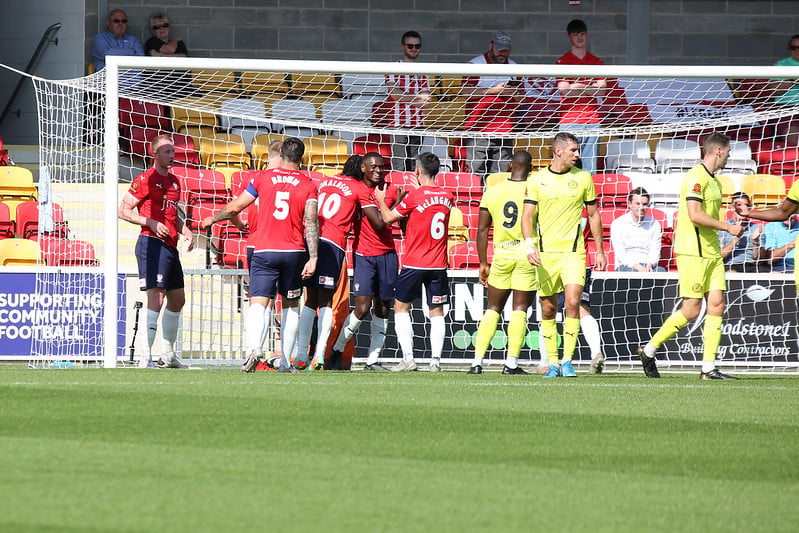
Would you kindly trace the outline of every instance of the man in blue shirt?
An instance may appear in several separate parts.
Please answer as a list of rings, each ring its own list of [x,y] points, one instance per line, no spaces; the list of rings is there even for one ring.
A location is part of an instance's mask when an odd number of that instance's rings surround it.
[[[107,55],[130,56],[144,56],[144,51],[141,41],[137,38],[131,35],[127,34],[128,24],[127,14],[119,8],[110,12],[106,20],[108,31],[97,34],[94,38],[93,43],[93,59],[95,71],[99,71],[105,67],[105,59]]]

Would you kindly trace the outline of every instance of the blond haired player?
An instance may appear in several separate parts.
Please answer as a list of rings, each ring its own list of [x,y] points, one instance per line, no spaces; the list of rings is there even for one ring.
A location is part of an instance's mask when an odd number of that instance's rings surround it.
[[[604,270],[606,263],[602,241],[602,229],[592,175],[576,167],[580,154],[576,136],[567,132],[559,132],[552,142],[553,159],[548,167],[529,176],[522,221],[522,230],[529,262],[538,267],[542,319],[540,332],[551,364],[544,378],[576,377],[572,362],[580,329],[580,301],[585,283],[586,257],[581,214],[585,205],[591,234],[597,246],[596,269]],[[562,359],[558,360],[557,328],[555,320],[558,292],[565,292],[565,315],[563,329],[564,343]],[[533,240],[533,221],[537,215],[538,238]]]
[[[721,331],[726,285],[725,271],[717,231],[725,231],[734,236],[740,236],[744,228],[738,224],[730,224],[719,220],[719,211],[722,199],[721,186],[714,173],[725,165],[730,151],[729,137],[715,131],[706,137],[703,144],[703,162],[688,171],[683,181],[680,196],[674,248],[676,258],[682,304],[662,325],[649,342],[637,350],[646,376],[652,378],[660,378],[655,359],[656,351],[668,340],[675,336],[685,325],[699,316],[703,298],[707,303],[707,312],[703,328],[704,348],[700,378],[704,380],[718,379],[727,380],[738,378],[721,373],[715,366],[716,355],[721,339]]]
[[[513,292],[513,310],[508,325],[508,347],[502,374],[529,374],[518,366],[518,360],[527,330],[527,309],[531,306],[538,287],[536,269],[526,258],[521,228],[521,218],[528,177],[532,169],[530,153],[518,150],[513,156],[510,165],[511,177],[488,188],[481,199],[477,236],[477,245],[480,264],[480,281],[487,289],[488,305],[478,327],[475,342],[475,356],[469,374],[481,374],[483,370],[483,358],[496,331],[502,310],[512,290]],[[489,228],[493,225],[493,235],[494,253],[492,263],[488,264],[487,253]]]

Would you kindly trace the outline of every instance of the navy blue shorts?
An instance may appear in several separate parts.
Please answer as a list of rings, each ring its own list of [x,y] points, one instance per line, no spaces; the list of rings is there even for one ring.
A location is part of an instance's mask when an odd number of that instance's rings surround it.
[[[250,297],[261,297],[274,298],[278,293],[288,299],[296,299],[302,295],[302,270],[307,260],[307,252],[301,251],[293,251],[291,252],[257,252],[253,254],[250,270],[250,284],[249,291]]]
[[[179,289],[184,288],[184,277],[177,249],[167,245],[157,237],[140,235],[135,246],[135,253],[137,260],[139,275],[139,286],[142,291],[154,288],[161,288],[167,290]]]
[[[252,259],[254,252],[254,246],[247,246],[246,248],[248,273],[251,271]]]
[[[345,256],[345,251],[328,241],[319,239],[317,267],[315,275],[309,279],[305,281],[306,286],[324,289],[335,289],[339,280]]]
[[[394,299],[394,290],[396,285],[398,272],[398,260],[396,252],[392,251],[378,256],[362,256],[355,253],[354,258],[353,293],[356,296],[376,296],[383,301],[389,301]]]
[[[397,300],[404,303],[410,303],[422,296],[422,286],[424,286],[427,294],[427,302],[428,306],[440,306],[448,303],[449,290],[446,269],[441,269],[429,270],[409,268],[403,268],[398,277],[395,294]]]
[[[581,296],[581,302],[590,307],[591,274],[591,268],[586,268],[585,284]],[[558,294],[557,306],[559,310],[563,310],[565,306],[565,296],[563,292]]]

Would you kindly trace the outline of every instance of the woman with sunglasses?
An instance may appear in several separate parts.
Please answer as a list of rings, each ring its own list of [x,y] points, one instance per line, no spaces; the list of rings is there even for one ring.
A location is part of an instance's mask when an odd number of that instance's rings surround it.
[[[168,16],[164,13],[159,12],[149,16],[150,26],[153,36],[146,41],[144,48],[145,55],[159,57],[163,56],[180,57],[185,57],[189,54],[183,40],[179,38],[170,38],[171,24]]]

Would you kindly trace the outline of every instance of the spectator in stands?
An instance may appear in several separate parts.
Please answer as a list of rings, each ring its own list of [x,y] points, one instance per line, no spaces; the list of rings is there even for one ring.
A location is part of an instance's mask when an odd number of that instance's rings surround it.
[[[411,191],[397,204],[391,207],[386,203],[386,188],[376,188],[374,194],[384,221],[388,224],[406,220],[406,246],[408,253],[404,256],[402,270],[397,278],[394,308],[395,331],[404,359],[391,370],[398,371],[413,371],[417,368],[414,356],[414,331],[410,314],[412,303],[422,296],[424,286],[430,319],[431,371],[440,371],[440,361],[446,334],[444,307],[448,302],[449,290],[447,272],[447,229],[451,210],[454,204],[454,195],[436,184],[436,177],[440,168],[440,159],[434,154],[427,152],[416,156],[415,180],[419,187]]]
[[[504,134],[513,131],[516,110],[524,94],[521,78],[505,76],[467,76],[463,79],[461,92],[466,98],[466,108],[467,118],[464,126],[466,130]],[[484,179],[487,174],[498,172],[507,171],[513,154],[513,139],[500,137],[496,138],[480,137],[466,139],[467,163],[470,170]],[[506,31],[497,31],[490,42],[488,51],[470,60],[470,64],[516,64],[509,58],[511,47],[511,37]]]
[[[426,75],[402,74],[393,75],[389,73],[386,77],[386,85],[388,89],[388,100],[392,105],[388,118],[391,127],[400,128],[422,128],[424,124],[424,118],[422,110],[430,101],[430,89],[429,80]],[[393,135],[391,170],[408,171],[415,171],[415,158],[419,151],[422,139],[421,135]],[[418,32],[412,30],[406,32],[402,35],[401,42],[403,57],[399,62],[415,63],[421,51],[422,41]]]
[[[779,93],[775,98],[774,102],[779,105],[795,105],[799,104],[799,79],[777,81],[773,83],[772,89]],[[795,146],[799,143],[799,120],[792,118],[778,124],[777,133],[785,136],[786,145]],[[791,37],[788,42],[789,57],[780,60],[775,63],[775,66],[786,66],[799,67],[799,33]]]
[[[721,253],[728,270],[738,272],[749,272],[768,271],[768,264],[761,260],[764,254],[760,244],[763,226],[759,224],[753,224],[750,220],[739,215],[735,212],[725,221],[729,224],[740,224],[744,229],[741,235],[734,237],[725,231],[719,231],[719,238],[721,249]],[[731,197],[731,204],[733,208],[744,206],[748,209],[752,207],[749,196],[742,192],[735,192]]]
[[[127,33],[128,25],[128,18],[125,12],[120,9],[115,9],[110,12],[106,20],[108,31],[97,34],[94,38],[92,52],[95,71],[99,71],[105,67],[105,59],[107,55],[132,56],[143,56],[144,52],[141,41],[138,38]]]
[[[194,235],[178,214],[178,203],[180,199],[180,180],[169,171],[174,162],[174,145],[170,135],[162,134],[153,139],[151,146],[153,167],[134,179],[118,210],[118,217],[141,227],[135,250],[138,265],[140,288],[147,295],[147,328],[148,356],[139,360],[139,367],[153,368],[152,349],[157,331],[158,317],[166,301],[162,323],[162,335],[167,344],[166,350],[155,364],[160,368],[185,368],[175,350],[179,318],[185,300],[183,272],[177,248],[178,239],[181,234],[189,243],[187,251],[191,251],[194,243]]]
[[[171,21],[165,13],[158,12],[151,15],[149,19],[151,29],[153,36],[146,41],[144,47],[144,54],[149,56],[160,57],[164,56],[173,57],[185,57],[189,55],[184,41],[180,38],[170,36],[171,32]]]
[[[557,85],[560,96],[560,130],[573,132],[578,136],[581,161],[580,168],[592,174],[596,172],[596,160],[598,149],[599,137],[585,134],[585,130],[597,127],[600,121],[598,98],[604,97],[607,85],[606,80],[602,78],[558,78]],[[572,48],[556,62],[560,65],[603,65],[602,61],[587,50],[588,40],[588,30],[585,22],[575,18],[567,24],[567,33]]]
[[[635,271],[642,272],[665,271],[659,264],[661,252],[662,229],[658,221],[647,214],[650,202],[650,194],[642,187],[637,187],[628,194],[628,212],[618,218],[611,223],[610,232],[611,244],[615,254],[617,271]]]
[[[791,216],[782,221],[769,222],[763,229],[762,242],[763,249],[770,252],[770,259],[772,271],[789,273],[794,271],[794,254],[795,242],[799,234],[799,220],[796,216]]]

